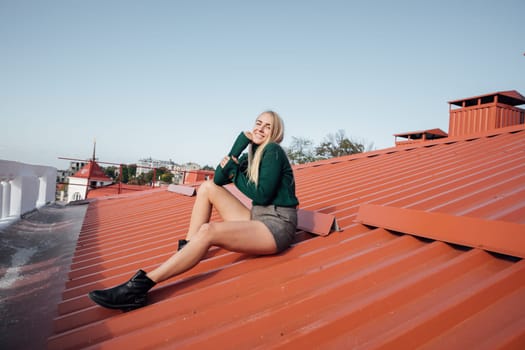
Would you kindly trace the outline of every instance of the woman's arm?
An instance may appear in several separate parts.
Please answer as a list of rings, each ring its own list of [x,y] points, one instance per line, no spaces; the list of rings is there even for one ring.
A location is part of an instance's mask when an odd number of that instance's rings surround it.
[[[214,183],[220,186],[225,185],[232,182],[233,177],[238,167],[238,163],[237,159],[245,148],[248,146],[251,141],[251,132],[241,132],[238,136],[231,149],[227,157],[225,157],[217,167],[215,171],[214,178]]]
[[[279,145],[270,142],[265,148],[263,156],[261,160],[259,171],[259,179],[257,185],[250,181],[244,172],[238,171],[234,173],[233,181],[238,188],[242,192],[258,204],[267,205],[272,203],[277,193],[280,183],[282,175],[282,167],[285,155]]]
[[[231,156],[238,158],[247,146],[250,144],[251,140],[251,133],[249,132],[241,132],[236,139],[229,153],[228,152],[228,156],[233,157]]]

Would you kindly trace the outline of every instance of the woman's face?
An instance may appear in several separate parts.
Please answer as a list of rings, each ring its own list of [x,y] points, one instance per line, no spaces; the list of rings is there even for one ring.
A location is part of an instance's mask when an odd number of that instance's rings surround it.
[[[262,113],[257,119],[254,127],[252,131],[252,142],[255,144],[260,145],[266,141],[270,137],[272,129],[272,121],[273,119],[271,115],[267,113]]]

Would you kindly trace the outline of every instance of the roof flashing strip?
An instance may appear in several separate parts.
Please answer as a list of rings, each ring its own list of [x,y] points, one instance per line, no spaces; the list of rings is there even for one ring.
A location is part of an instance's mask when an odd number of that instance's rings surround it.
[[[416,210],[369,204],[364,204],[360,206],[356,221],[363,224],[376,227],[381,227],[389,230],[461,245],[517,257],[525,258],[525,225],[511,222],[488,220],[463,216],[458,216],[442,213],[433,213]]]
[[[298,209],[297,213],[298,217],[298,223],[297,228],[306,232],[312,233],[317,235],[326,236],[335,231],[342,231],[339,227],[336,219],[334,215],[313,211],[306,210],[302,209]]]
[[[185,186],[181,185],[176,185],[172,184],[168,186],[168,191],[178,193],[187,196],[192,196],[195,194],[196,190],[194,187]]]

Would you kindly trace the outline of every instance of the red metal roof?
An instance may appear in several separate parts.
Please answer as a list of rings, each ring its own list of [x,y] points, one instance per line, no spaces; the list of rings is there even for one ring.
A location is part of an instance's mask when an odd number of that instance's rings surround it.
[[[152,187],[148,185],[141,185],[119,184],[117,183],[106,186],[96,188],[88,190],[87,198],[91,199],[93,198],[113,196],[134,193],[138,191],[147,191],[152,189]]]
[[[213,248],[202,262],[189,272],[157,285],[150,294],[150,305],[127,313],[101,308],[88,300],[86,293],[93,289],[109,287],[127,280],[139,268],[151,270],[176,251],[177,240],[184,237],[194,198],[165,190],[145,191],[125,196],[96,199],[89,204],[59,311],[48,345],[50,349],[107,348],[190,348],[195,349],[218,348],[246,349],[261,348],[369,348],[484,349],[525,347],[525,262],[520,257],[525,229],[525,127],[521,125],[472,136],[448,138],[322,161],[294,167],[301,208],[335,215],[341,231],[323,237],[300,231],[293,247],[280,255],[256,258]],[[501,232],[502,227],[511,227],[511,233]],[[220,220],[215,212],[211,220]]]
[[[90,161],[82,168],[71,177],[84,178],[88,178],[92,180],[105,181],[112,181],[104,172],[102,168],[95,162],[94,161]]]
[[[507,99],[507,103],[508,103],[514,106],[519,105],[525,104],[525,97],[515,90],[510,90],[506,91],[501,91],[482,95],[466,98],[451,101],[447,102],[454,105],[461,106],[464,101],[475,100],[480,99],[484,97],[494,96],[498,95],[501,96],[505,96]]]
[[[434,128],[436,129],[431,129],[416,131],[394,134],[395,140],[395,145],[402,145],[410,143],[419,142],[425,142],[429,140],[444,138],[448,136],[448,134],[439,128]],[[399,137],[408,139],[406,140],[398,140],[398,136]]]
[[[426,134],[438,136],[443,137],[447,137],[448,135],[447,133],[440,129],[438,128],[434,128],[436,129],[431,129],[415,131],[400,133],[394,134],[393,136],[403,137],[407,137],[416,134]]]

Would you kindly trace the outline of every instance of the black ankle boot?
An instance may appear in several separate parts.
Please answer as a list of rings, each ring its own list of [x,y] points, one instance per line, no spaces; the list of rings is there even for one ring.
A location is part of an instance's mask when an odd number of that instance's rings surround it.
[[[179,251],[190,241],[188,241],[184,239],[180,240],[178,242],[178,251]]]
[[[88,295],[92,301],[104,307],[114,309],[120,309],[124,311],[129,311],[146,305],[147,299],[147,293],[156,283],[146,276],[146,274],[143,270],[139,270],[129,281],[115,287],[108,289],[91,291]]]

